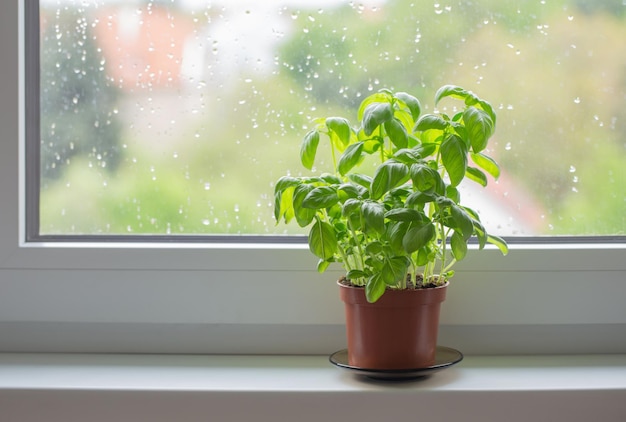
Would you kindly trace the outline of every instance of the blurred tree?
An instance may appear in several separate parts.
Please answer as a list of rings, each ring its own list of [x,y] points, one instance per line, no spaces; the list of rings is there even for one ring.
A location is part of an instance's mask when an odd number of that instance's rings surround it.
[[[43,179],[57,179],[73,157],[79,154],[90,157],[91,165],[113,171],[118,165],[120,158],[120,138],[121,127],[115,107],[117,96],[116,89],[107,80],[104,69],[104,59],[96,47],[85,13],[70,7],[62,7],[55,13],[42,16],[42,31],[40,55],[41,61],[41,174]]]

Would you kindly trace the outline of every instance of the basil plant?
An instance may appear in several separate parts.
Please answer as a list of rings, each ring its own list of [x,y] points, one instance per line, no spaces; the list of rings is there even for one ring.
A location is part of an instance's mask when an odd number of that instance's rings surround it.
[[[476,211],[462,204],[458,186],[465,178],[486,187],[489,175],[497,180],[500,172],[498,164],[484,152],[495,129],[496,116],[491,105],[471,92],[456,86],[445,85],[435,94],[435,106],[446,96],[462,101],[463,107],[451,117],[443,113],[422,114],[419,99],[407,93],[382,90],[366,98],[358,109],[359,127],[353,127],[347,119],[340,117],[321,118],[314,121],[315,127],[304,136],[300,152],[301,163],[307,169],[313,169],[320,138],[329,140],[335,174],[296,177],[284,176],[275,185],[275,220],[287,223],[294,221],[302,227],[310,226],[308,241],[311,252],[319,258],[318,271],[323,273],[332,262],[340,262],[346,271],[345,277],[352,285],[364,286],[368,302],[375,302],[388,289],[424,288],[445,283],[455,273],[450,269],[467,255],[469,238],[475,237],[481,250],[487,243],[495,244],[505,255],[509,249],[502,238],[487,233]]]

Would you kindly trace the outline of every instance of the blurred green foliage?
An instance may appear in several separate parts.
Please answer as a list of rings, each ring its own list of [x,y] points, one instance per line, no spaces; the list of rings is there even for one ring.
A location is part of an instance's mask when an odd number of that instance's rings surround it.
[[[103,168],[108,171],[114,171],[119,163],[121,122],[116,114],[116,105],[118,98],[118,90],[107,82],[103,58],[96,45],[87,20],[76,8],[61,8],[55,13],[44,13],[42,21],[41,48],[41,74],[40,78],[41,94],[41,172],[44,185],[51,179],[60,178],[74,156],[89,156]]]
[[[71,165],[65,166],[62,176],[45,184],[41,196],[41,225],[43,233],[172,234],[282,234],[286,227],[273,225],[271,195],[275,179],[297,166],[299,144],[312,118],[324,115],[356,115],[356,107],[364,96],[383,87],[413,92],[421,98],[432,98],[435,88],[446,83],[461,85],[491,99],[499,117],[493,153],[503,168],[501,201],[514,200],[513,209],[529,205],[539,222],[536,234],[554,235],[626,234],[626,149],[626,12],[621,2],[581,0],[545,2],[455,1],[443,5],[405,0],[389,1],[375,10],[353,4],[327,10],[294,11],[293,30],[286,37],[275,59],[279,70],[270,75],[237,77],[224,94],[212,95],[207,87],[205,108],[210,111],[162,145],[153,145],[129,129],[128,115],[109,120],[107,135],[93,127],[94,119],[103,120],[120,99],[113,90],[81,88],[90,105],[59,114],[54,107],[42,108],[42,139],[53,121],[58,128],[75,128],[50,144],[61,145],[69,139],[76,139]],[[106,172],[94,157],[94,150],[110,156],[115,172]],[[507,190],[513,182],[523,194],[512,199]],[[54,93],[41,92],[53,104],[67,104],[69,100],[54,100]],[[46,163],[58,161],[47,152],[41,150]],[[80,113],[105,113],[104,118]],[[67,85],[85,82],[80,77]],[[126,122],[118,134],[119,122]],[[63,71],[72,74],[71,66]]]

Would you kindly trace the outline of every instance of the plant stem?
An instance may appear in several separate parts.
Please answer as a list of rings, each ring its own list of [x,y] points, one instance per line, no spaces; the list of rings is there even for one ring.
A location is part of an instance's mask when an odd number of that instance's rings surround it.
[[[454,257],[447,266],[443,269],[443,273],[446,273],[449,269],[453,267],[453,266],[457,261]]]
[[[442,238],[441,239],[442,243],[442,247],[441,266],[440,277],[442,277],[445,272],[447,257],[446,259],[447,251],[447,239],[449,232],[450,231],[446,232],[443,223],[440,222],[439,225],[440,225],[440,229],[439,229],[442,234]]]
[[[352,225],[351,221],[348,221],[348,227],[350,231],[351,235],[358,252],[358,256],[359,260],[358,264],[360,265],[360,270],[363,270],[365,268],[365,264],[363,259],[364,255],[363,248],[362,250],[361,242],[359,242],[358,236]]]

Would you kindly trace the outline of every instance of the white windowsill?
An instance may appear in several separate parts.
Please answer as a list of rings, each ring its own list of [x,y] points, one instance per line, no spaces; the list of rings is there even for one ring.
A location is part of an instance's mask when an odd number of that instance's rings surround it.
[[[387,420],[420,416],[420,420],[505,420],[510,422],[531,420],[572,421],[626,421],[626,355],[544,356],[469,356],[456,366],[417,382],[377,382],[358,378],[330,365],[325,356],[234,356],[36,354],[0,354],[0,407],[3,421],[91,421],[228,421],[265,420],[301,422],[331,420],[351,421]]]

